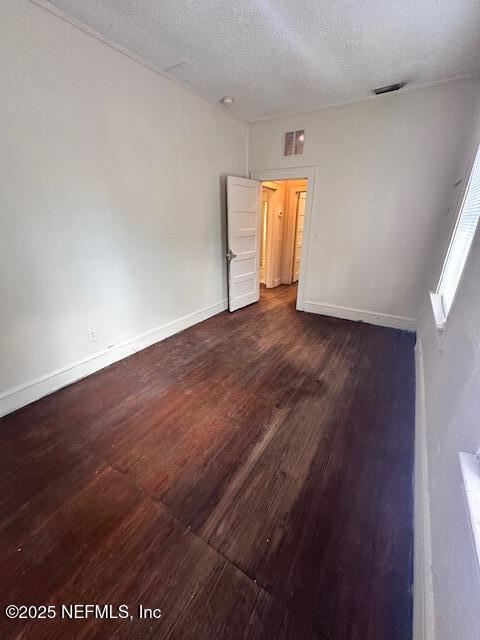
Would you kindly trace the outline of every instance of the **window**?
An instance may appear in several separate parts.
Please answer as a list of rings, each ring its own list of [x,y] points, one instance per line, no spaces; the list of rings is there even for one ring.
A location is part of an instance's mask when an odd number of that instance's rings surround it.
[[[471,529],[473,534],[477,556],[477,560],[480,564],[480,469],[479,452],[476,454],[461,452],[459,454],[465,494],[467,506],[470,518]]]
[[[480,148],[479,146],[472,169],[447,254],[437,290],[441,298],[441,305],[443,313],[443,322],[436,322],[441,326],[445,321],[452,305],[473,240],[480,216]]]
[[[305,130],[298,130],[296,131],[291,131],[285,132],[284,137],[284,156],[293,155],[299,155],[303,154],[303,150],[305,135]]]

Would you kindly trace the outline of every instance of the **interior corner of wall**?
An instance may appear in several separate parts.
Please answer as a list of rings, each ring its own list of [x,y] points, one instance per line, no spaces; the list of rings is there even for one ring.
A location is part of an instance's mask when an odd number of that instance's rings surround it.
[[[250,178],[250,141],[251,127],[250,123],[246,123],[246,169],[245,173],[246,177]]]
[[[416,389],[415,443],[414,498],[414,601],[413,640],[435,640],[434,592],[433,587],[431,529],[427,437],[427,419],[425,399],[425,384],[422,341],[418,335],[415,351]]]

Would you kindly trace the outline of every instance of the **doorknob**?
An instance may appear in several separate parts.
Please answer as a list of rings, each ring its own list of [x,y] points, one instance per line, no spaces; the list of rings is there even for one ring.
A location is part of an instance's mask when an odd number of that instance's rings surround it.
[[[226,256],[229,261],[230,261],[238,256],[230,250],[232,249],[228,249],[226,253]]]

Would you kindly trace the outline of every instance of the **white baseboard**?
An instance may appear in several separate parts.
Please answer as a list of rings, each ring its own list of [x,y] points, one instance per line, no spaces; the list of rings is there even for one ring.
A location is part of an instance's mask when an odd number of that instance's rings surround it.
[[[303,311],[350,320],[366,322],[367,323],[386,327],[395,328],[411,331],[416,331],[417,319],[413,318],[382,313],[360,309],[310,301],[305,301]]]
[[[414,549],[413,628],[413,640],[435,640],[434,603],[432,572],[430,509],[428,477],[427,424],[425,398],[425,387],[422,346],[421,340],[417,339],[415,350],[416,388],[415,460],[414,487]]]
[[[30,403],[54,392],[109,365],[187,328],[227,309],[229,303],[225,299],[214,304],[186,315],[91,356],[76,362],[0,394],[0,417],[12,412]]]

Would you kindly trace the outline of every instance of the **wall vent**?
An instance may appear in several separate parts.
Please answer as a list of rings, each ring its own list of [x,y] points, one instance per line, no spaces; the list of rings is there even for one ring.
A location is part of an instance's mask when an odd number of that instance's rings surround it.
[[[404,87],[406,83],[404,82],[401,82],[393,84],[373,89],[372,93],[376,95],[379,95],[395,91],[397,91]]]
[[[302,130],[290,131],[285,132],[284,137],[284,149],[283,156],[300,155],[304,154],[303,153],[305,136],[305,132],[302,128]]]

